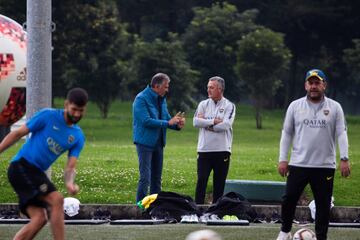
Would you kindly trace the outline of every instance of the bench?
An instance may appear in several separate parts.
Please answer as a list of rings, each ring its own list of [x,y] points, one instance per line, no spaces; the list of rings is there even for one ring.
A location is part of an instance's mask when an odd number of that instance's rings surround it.
[[[276,181],[270,181],[248,180],[226,180],[224,194],[230,192],[236,192],[240,194],[244,197],[251,202],[274,202],[278,203],[282,201],[282,197],[285,191],[286,182]]]

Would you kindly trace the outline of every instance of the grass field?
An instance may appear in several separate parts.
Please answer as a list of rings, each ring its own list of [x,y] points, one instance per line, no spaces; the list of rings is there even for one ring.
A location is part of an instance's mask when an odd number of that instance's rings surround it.
[[[102,119],[95,105],[90,103],[87,114],[80,123],[85,133],[87,140],[86,145],[78,163],[77,181],[81,189],[78,197],[82,203],[134,203],[138,176],[138,165],[135,147],[132,142],[132,129],[131,102],[115,102],[112,106],[108,119]],[[284,112],[279,110],[273,111],[265,111],[263,118],[263,129],[258,131],[255,127],[254,111],[250,106],[238,105],[236,119],[233,127],[234,131],[233,151],[228,179],[266,180],[285,181],[277,172],[278,147]],[[192,112],[187,112],[187,126],[180,132],[168,130],[167,145],[165,149],[163,176],[163,190],[176,192],[194,196],[196,181],[196,158],[197,130],[192,125]],[[360,206],[360,169],[359,164],[360,150],[358,146],[360,137],[360,116],[347,116],[350,147],[350,158],[352,166],[352,174],[350,178],[344,179],[336,172],[334,194],[336,206]],[[10,159],[21,146],[21,141],[0,155],[0,203],[16,202],[17,200],[7,180],[6,171]],[[52,178],[60,190],[66,196],[65,190],[63,186],[63,169],[66,159],[64,155],[52,167]],[[208,187],[208,192],[212,192],[212,182],[210,181]],[[56,100],[56,105],[62,108],[62,101]]]
[[[185,238],[190,232],[202,229],[211,229],[219,233],[224,240],[262,240],[275,239],[279,231],[279,225],[265,224],[263,225],[259,224],[248,226],[215,226],[209,227],[204,225],[194,224],[167,224],[163,225],[144,226],[134,225],[130,226],[106,225],[66,225],[66,239],[87,240],[99,240],[123,240],[160,240],[158,239],[184,240]],[[339,228],[329,228],[328,240],[356,240],[360,239],[359,233],[359,229]],[[7,240],[12,238],[21,225],[0,225],[0,240]],[[39,234],[35,239],[42,240],[52,239],[49,225],[47,225]],[[294,227],[292,231],[293,233],[300,227]],[[309,228],[314,230],[313,226]]]

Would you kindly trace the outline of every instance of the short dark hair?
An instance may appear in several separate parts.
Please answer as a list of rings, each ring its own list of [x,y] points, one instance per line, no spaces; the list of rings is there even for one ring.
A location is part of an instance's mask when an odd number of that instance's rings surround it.
[[[86,105],[88,101],[88,94],[85,89],[79,88],[74,88],[70,90],[69,91],[66,99],[71,103],[77,104],[76,105],[81,107]]]
[[[158,73],[154,75],[151,80],[151,87],[155,87],[157,85],[161,85],[165,80],[169,82],[170,82],[170,79],[168,75],[164,73]]]

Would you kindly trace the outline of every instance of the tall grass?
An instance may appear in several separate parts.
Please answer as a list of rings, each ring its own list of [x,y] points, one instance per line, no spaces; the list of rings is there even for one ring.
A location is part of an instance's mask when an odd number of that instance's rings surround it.
[[[87,141],[78,163],[76,180],[80,186],[81,190],[77,197],[84,203],[134,203],[138,177],[138,162],[135,147],[132,142],[132,125],[131,102],[116,102],[112,105],[108,119],[102,119],[95,105],[90,104],[86,115],[80,124],[85,133]],[[251,106],[237,105],[236,119],[233,127],[234,131],[233,149],[228,179],[266,180],[285,181],[277,172],[278,150],[284,112],[279,110],[273,111],[265,111],[263,115],[263,129],[259,130],[255,127],[255,114]],[[187,112],[187,124],[181,132],[168,130],[167,144],[165,150],[163,174],[163,190],[172,191],[194,196],[196,181],[196,148],[198,131],[192,125],[192,112]],[[352,176],[346,179],[341,178],[337,170],[335,178],[335,185],[334,189],[335,205],[346,205],[351,206],[360,205],[360,173],[358,163],[360,152],[358,145],[360,137],[360,116],[347,116],[349,132],[350,152],[350,159],[352,166]],[[9,161],[23,143],[19,142],[5,152],[0,155],[0,202],[17,202],[16,197],[7,180],[6,171]],[[66,192],[63,186],[63,169],[67,158],[63,156],[52,166],[52,179],[63,194],[67,196]],[[208,192],[212,192],[212,181],[210,177],[208,188]],[[57,100],[55,105],[62,107],[62,100]],[[311,193],[308,198],[312,198]]]

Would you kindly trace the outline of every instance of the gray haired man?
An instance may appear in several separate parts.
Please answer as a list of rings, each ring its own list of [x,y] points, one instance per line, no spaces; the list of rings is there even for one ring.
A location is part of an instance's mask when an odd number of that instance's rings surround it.
[[[225,183],[229,168],[232,142],[233,134],[232,127],[235,117],[235,105],[223,96],[225,88],[225,82],[223,78],[216,76],[211,78],[210,78],[207,85],[208,99],[200,102],[195,113],[193,120],[194,127],[199,128],[198,144],[197,149],[198,154],[197,165],[197,175],[198,177],[196,189],[195,200],[197,204],[203,204],[205,199],[205,195],[208,179],[211,171],[213,171],[213,203],[223,195]]]

